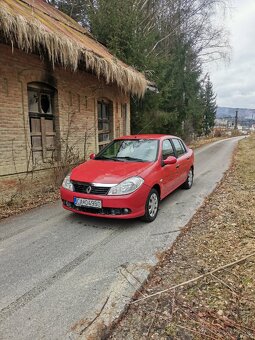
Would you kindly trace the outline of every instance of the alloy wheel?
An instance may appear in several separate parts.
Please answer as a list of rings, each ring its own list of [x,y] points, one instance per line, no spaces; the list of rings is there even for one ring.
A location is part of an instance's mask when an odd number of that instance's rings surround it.
[[[190,170],[188,176],[187,183],[188,181],[188,186],[191,187],[193,182],[193,172],[194,171]]]
[[[148,209],[149,214],[152,219],[156,214],[158,209],[158,195],[157,197],[156,193],[152,193],[149,200]]]

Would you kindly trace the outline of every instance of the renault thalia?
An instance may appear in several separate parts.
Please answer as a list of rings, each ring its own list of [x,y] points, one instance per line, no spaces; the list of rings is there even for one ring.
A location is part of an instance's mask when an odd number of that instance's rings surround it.
[[[125,136],[114,140],[110,143],[96,155],[92,154],[89,160],[74,168],[64,180],[60,191],[64,208],[76,213],[107,218],[114,218],[125,219],[141,217],[148,222],[152,222],[157,216],[160,201],[180,186],[186,189],[190,189],[193,183],[194,169],[194,154],[192,149],[188,148],[180,138],[169,135],[145,134]]]

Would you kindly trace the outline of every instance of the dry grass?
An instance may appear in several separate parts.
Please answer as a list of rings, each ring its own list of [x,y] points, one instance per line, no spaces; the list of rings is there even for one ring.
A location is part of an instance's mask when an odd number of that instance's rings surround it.
[[[37,207],[50,203],[54,202],[59,199],[59,187],[52,181],[53,175],[50,179],[42,176],[37,178],[29,176],[23,179],[19,182],[14,182],[11,190],[9,186],[6,192],[1,186],[1,191],[2,195],[0,201],[0,220],[6,218],[10,216],[19,214]]]
[[[255,339],[255,258],[251,256],[248,260],[216,273],[212,276],[208,276],[196,282],[158,296],[132,305],[126,315],[119,323],[113,331],[111,339],[226,339]],[[164,258],[155,269],[149,282],[143,287],[143,293],[148,294],[162,290],[200,275],[220,266],[234,261],[254,252],[255,248],[255,135],[241,141],[234,159],[232,168],[228,172],[222,182],[206,201],[203,207],[199,210],[171,249],[164,254]]]
[[[201,137],[194,140],[189,144],[189,147],[193,149],[196,149],[200,147],[217,141],[233,137],[232,135],[228,136],[230,135],[221,134],[223,135],[216,137],[215,135],[214,137],[210,135],[206,137]]]
[[[196,149],[204,145],[205,145],[224,139],[228,138],[224,136],[225,137],[213,137],[209,136],[211,137],[206,137],[202,138],[192,141],[189,145],[190,148],[195,149]]]
[[[199,137],[191,142],[189,145],[190,148],[195,149],[207,144],[208,144],[221,140],[242,135],[240,131],[236,130],[221,131],[222,130],[216,130],[211,134],[207,136]]]

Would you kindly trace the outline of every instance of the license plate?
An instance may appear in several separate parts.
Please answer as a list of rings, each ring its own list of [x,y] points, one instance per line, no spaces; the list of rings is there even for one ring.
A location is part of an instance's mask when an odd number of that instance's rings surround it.
[[[101,209],[102,207],[102,202],[100,200],[96,200],[81,198],[74,197],[74,205],[80,207],[88,207],[97,208]]]

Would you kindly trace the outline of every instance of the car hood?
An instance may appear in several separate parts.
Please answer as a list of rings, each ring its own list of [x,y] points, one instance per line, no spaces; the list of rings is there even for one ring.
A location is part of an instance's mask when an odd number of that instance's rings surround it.
[[[144,163],[140,162],[126,162],[110,161],[92,160],[88,160],[88,161],[73,169],[71,173],[71,180],[76,181],[94,183],[113,184],[117,184],[126,179],[133,176],[141,175],[146,169],[150,168],[154,164],[148,162]]]

